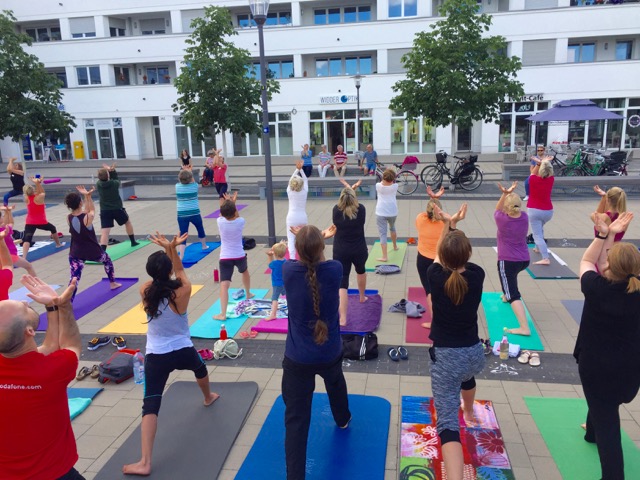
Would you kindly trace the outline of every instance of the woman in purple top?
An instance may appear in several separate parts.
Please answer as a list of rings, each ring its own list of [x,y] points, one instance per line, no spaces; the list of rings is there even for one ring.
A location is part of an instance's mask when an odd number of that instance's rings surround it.
[[[518,274],[529,266],[530,257],[527,245],[528,219],[527,213],[521,211],[521,198],[513,192],[518,182],[513,182],[512,187],[506,188],[498,183],[502,194],[496,206],[494,217],[497,227],[498,271],[503,293],[502,300],[510,304],[519,322],[519,328],[507,330],[512,334],[529,336],[530,332],[524,307],[518,287],[517,278]]]

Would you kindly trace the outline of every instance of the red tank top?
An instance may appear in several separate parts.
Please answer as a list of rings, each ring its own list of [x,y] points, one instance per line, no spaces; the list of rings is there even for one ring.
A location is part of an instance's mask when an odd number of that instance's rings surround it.
[[[46,216],[45,209],[45,204],[36,204],[34,200],[36,195],[33,195],[28,197],[26,223],[32,225],[44,225],[48,223]]]

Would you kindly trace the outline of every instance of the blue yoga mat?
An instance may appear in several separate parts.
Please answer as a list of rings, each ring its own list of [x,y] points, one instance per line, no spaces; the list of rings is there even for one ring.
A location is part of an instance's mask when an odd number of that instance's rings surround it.
[[[69,242],[67,242],[61,247],[58,249],[53,241],[49,241],[47,242],[35,242],[30,248],[28,254],[28,261],[31,262],[44,258],[48,256],[67,249],[69,248]],[[20,251],[19,249],[20,256],[23,256]]]
[[[104,389],[102,388],[67,388],[68,403],[70,412],[70,418],[73,419],[79,415],[91,404],[94,397]]]
[[[242,326],[249,317],[245,315],[240,316],[236,318],[228,318],[223,321],[213,319],[212,317],[220,313],[221,309],[220,300],[217,300],[211,307],[190,326],[190,332],[192,337],[213,339],[220,337],[220,325],[224,324],[230,338],[237,334]],[[250,289],[257,299],[261,299],[265,297],[269,291],[268,289]],[[238,302],[232,299],[233,295],[238,289],[229,289],[229,306]]]
[[[197,263],[205,257],[211,253],[222,244],[219,242],[206,242],[209,248],[206,250],[202,250],[202,247],[200,243],[192,243],[186,247],[182,261],[185,268],[189,268]]]
[[[22,287],[14,291],[9,294],[9,300],[21,301],[32,302],[31,298],[28,297],[29,290],[25,287]],[[61,285],[49,285],[55,290],[59,289]]]
[[[349,395],[349,407],[353,417],[347,429],[341,429],[336,426],[330,411],[328,395],[315,392],[313,396],[312,413],[307,453],[306,480],[353,479],[381,480],[385,478],[385,467],[391,405],[387,400],[379,397],[359,395]],[[286,479],[284,444],[285,431],[284,422],[284,402],[279,395],[258,436],[236,476],[235,480],[252,480],[265,477],[266,471],[270,480]]]
[[[98,394],[104,390],[103,388],[67,388],[67,394],[68,398],[88,398],[92,399]]]

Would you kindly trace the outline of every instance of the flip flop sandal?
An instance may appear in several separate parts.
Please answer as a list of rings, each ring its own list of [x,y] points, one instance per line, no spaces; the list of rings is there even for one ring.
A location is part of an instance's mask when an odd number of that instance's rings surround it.
[[[408,353],[407,349],[403,346],[398,346],[397,349],[398,354],[401,360],[408,360]]]
[[[209,349],[200,349],[202,350],[198,350],[198,352],[203,360],[205,361],[212,360],[214,357],[213,352]]]
[[[529,361],[532,355],[530,351],[526,350],[523,350],[520,355],[517,359],[519,363],[524,364],[530,363],[529,362]]]
[[[246,339],[248,339],[250,337],[250,333],[247,331],[241,331],[240,334],[241,338]]]
[[[78,380],[82,380],[88,376],[89,374],[90,376],[91,370],[87,367],[82,367],[78,372],[76,376],[77,381]]]
[[[390,347],[387,352],[388,356],[390,357],[392,361],[397,362],[399,361],[400,357],[398,352],[395,348],[391,347]]]
[[[100,376],[99,365],[93,365],[91,368],[90,376],[92,379],[96,379]]]
[[[532,352],[529,361],[529,365],[533,367],[539,367],[541,364],[539,356],[539,354],[535,352]]]
[[[249,334],[249,337],[252,338],[256,338],[258,334],[258,332],[254,330],[251,330]]]

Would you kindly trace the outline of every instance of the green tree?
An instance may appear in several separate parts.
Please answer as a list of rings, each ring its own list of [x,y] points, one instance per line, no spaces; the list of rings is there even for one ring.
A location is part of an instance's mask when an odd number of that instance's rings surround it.
[[[32,44],[32,39],[27,35],[17,33],[14,23],[16,19],[11,11],[2,11],[0,15],[0,138],[9,137],[17,143],[24,135],[29,134],[35,141],[42,141],[50,135],[57,137],[66,135],[76,126],[71,115],[58,109],[62,102],[61,83],[56,77],[45,70],[44,66],[35,55],[25,52],[23,46]]]
[[[205,134],[215,135],[227,129],[236,134],[251,134],[260,132],[261,94],[261,81],[246,73],[252,69],[252,59],[248,50],[236,47],[230,38],[237,34],[232,24],[230,13],[225,7],[205,7],[204,18],[195,18],[190,25],[194,30],[186,42],[188,46],[184,58],[184,68],[174,82],[178,93],[177,103],[172,106],[174,111],[181,114],[185,125],[189,126],[197,137],[202,139]],[[269,79],[267,90],[270,98],[272,93],[279,93],[279,82]]]
[[[522,83],[516,80],[517,74],[521,67],[520,58],[506,56],[507,42],[503,36],[487,36],[492,20],[488,14],[478,14],[477,0],[446,0],[440,8],[440,15],[446,18],[433,23],[431,32],[421,32],[417,34],[411,51],[403,56],[402,61],[407,71],[405,80],[398,81],[392,88],[397,94],[390,103],[390,109],[406,112],[409,118],[424,116],[434,127],[452,125],[452,152],[456,148],[455,125],[470,126],[472,121],[499,121],[500,105],[510,98],[516,98],[524,94]]]

